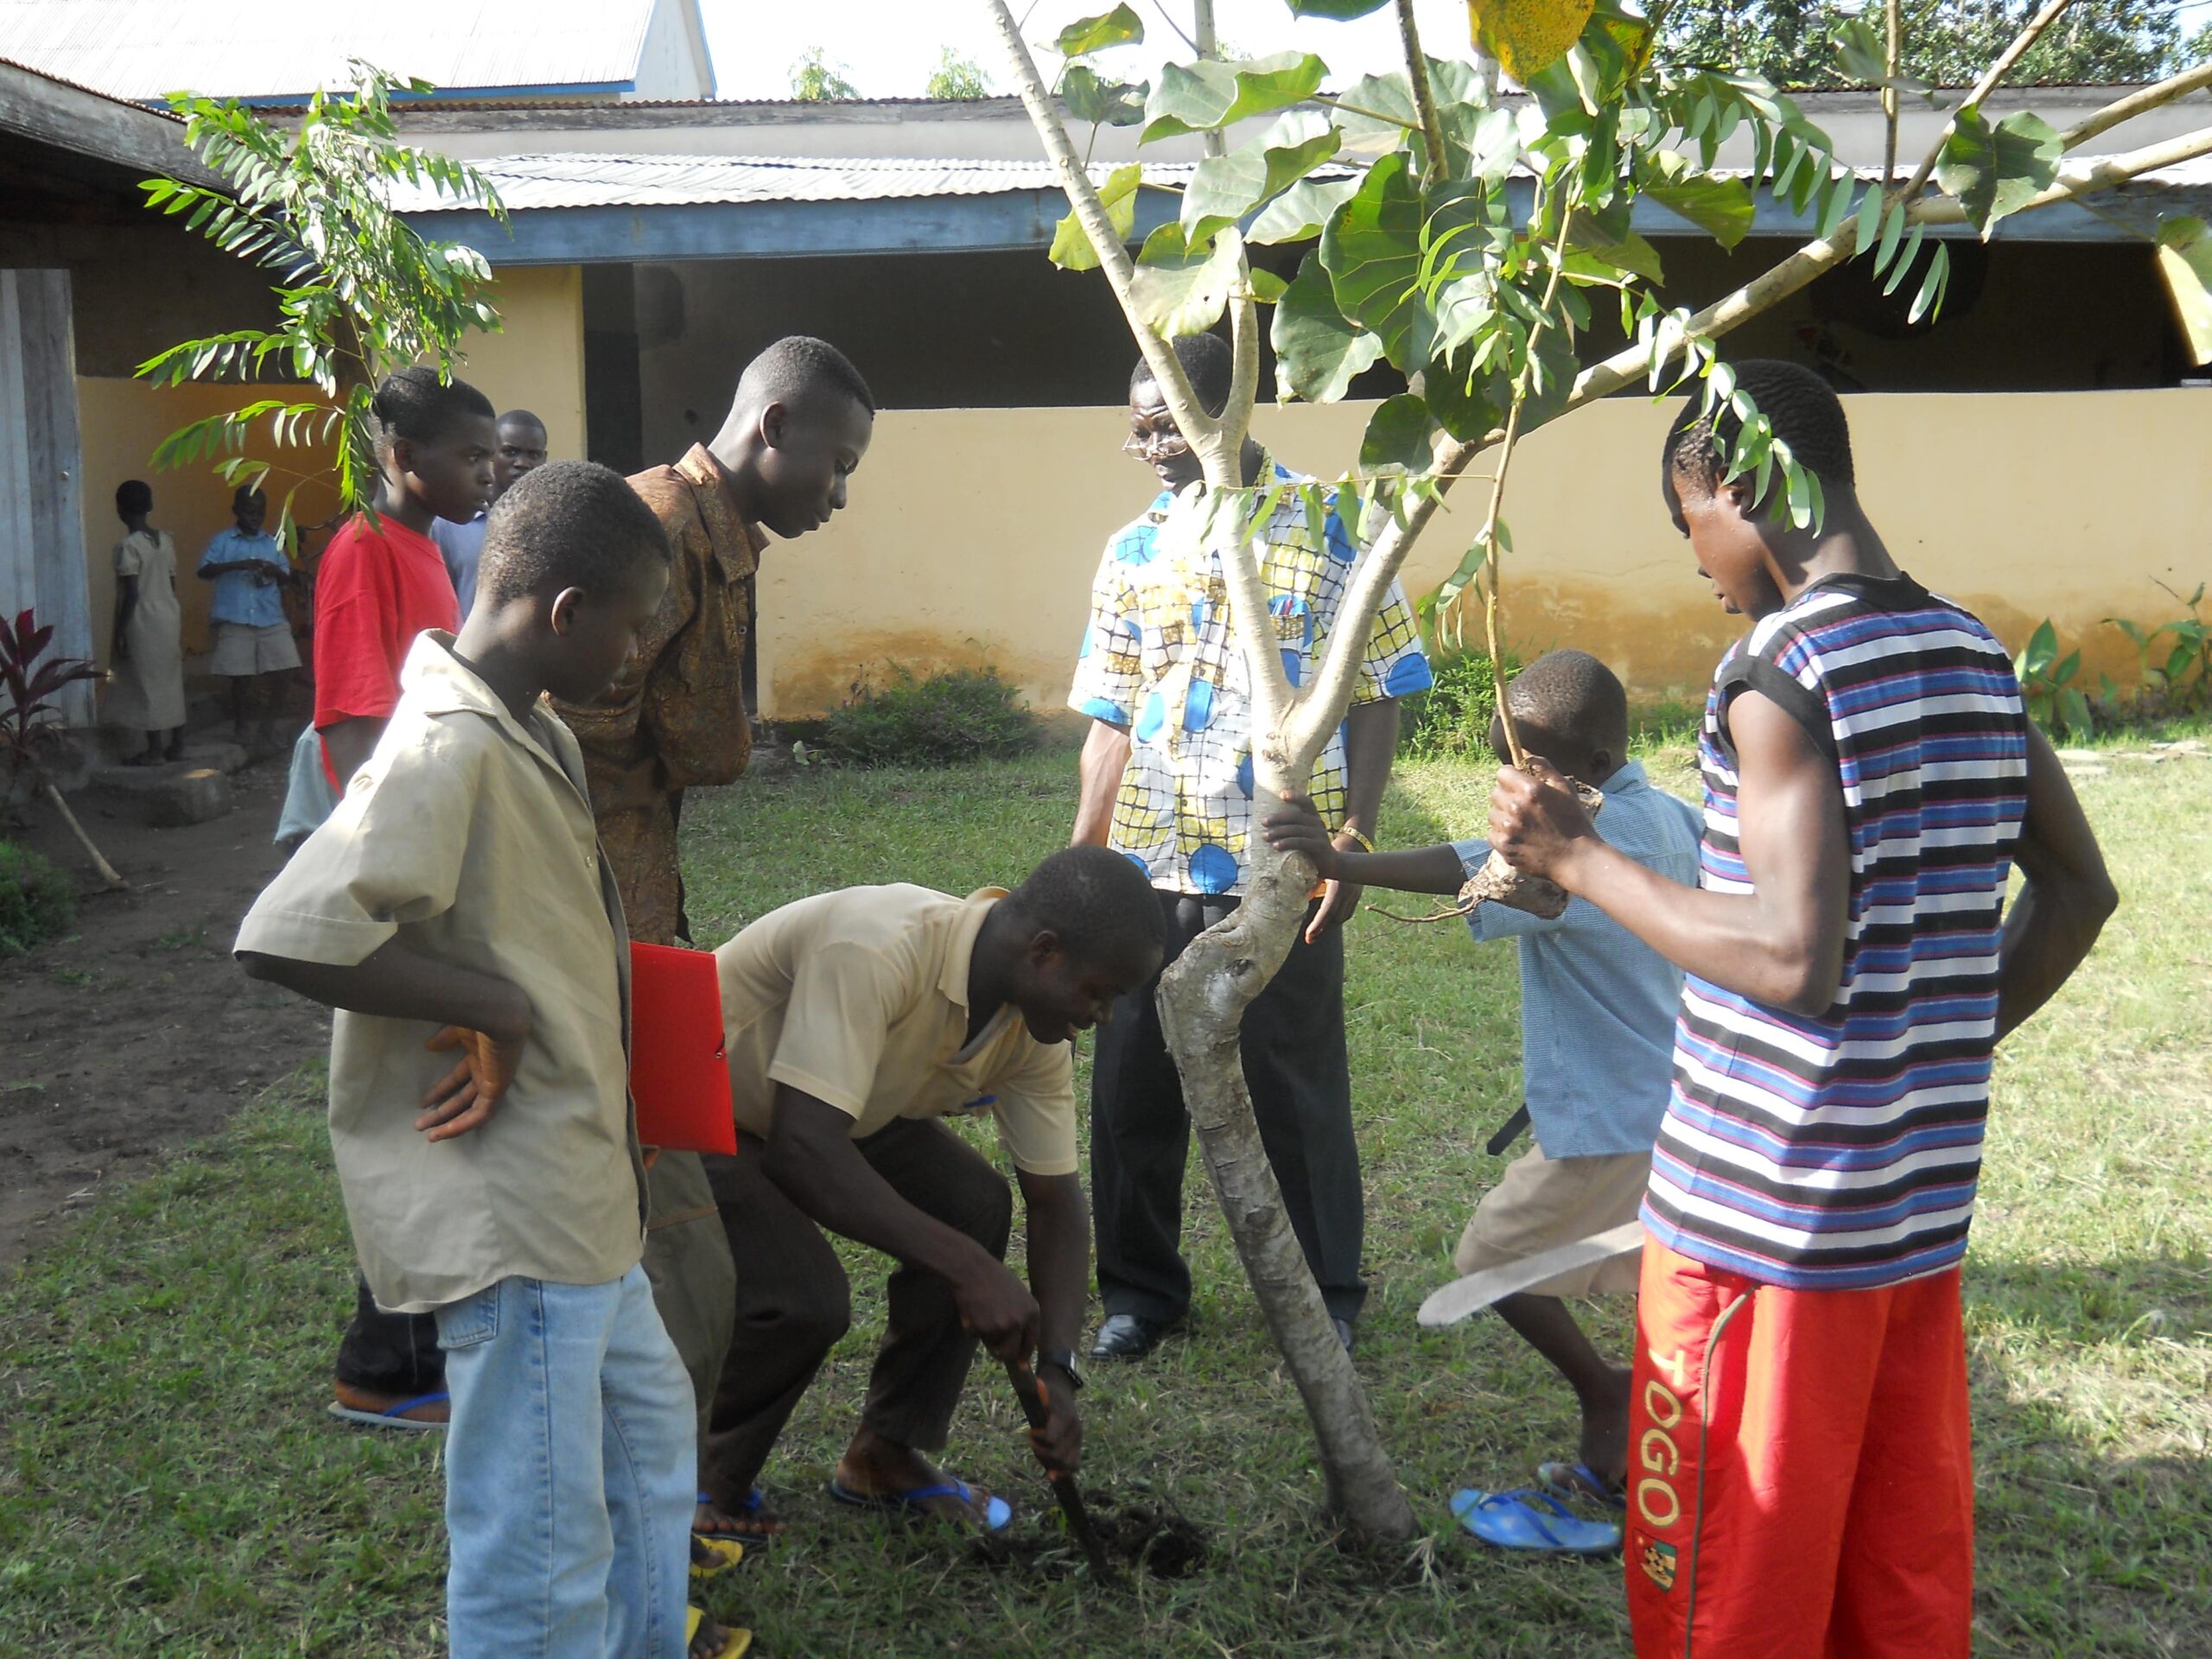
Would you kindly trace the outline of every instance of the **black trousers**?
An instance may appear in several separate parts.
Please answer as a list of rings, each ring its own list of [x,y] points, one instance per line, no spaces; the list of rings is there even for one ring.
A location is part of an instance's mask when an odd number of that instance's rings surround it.
[[[1261,1139],[1282,1192],[1291,1224],[1332,1316],[1356,1319],[1367,1290],[1360,1272],[1364,1201],[1354,1133],[1344,1019],[1342,931],[1338,928],[1310,945],[1300,936],[1281,970],[1249,1008],[1241,1032],[1243,1060]],[[1178,1071],[1166,1049],[1154,1002],[1157,979],[1122,999],[1096,1039],[1092,1084],[1090,1154],[1098,1282],[1104,1311],[1173,1321],[1188,1309],[1192,1281],[1179,1244],[1190,1129]],[[1235,899],[1161,892],[1170,963],[1204,929],[1236,908]]]
[[[735,1318],[701,1450],[701,1485],[725,1511],[742,1507],[786,1421],[850,1321],[849,1283],[836,1252],[818,1225],[768,1179],[762,1167],[762,1142],[742,1135],[735,1156],[704,1160],[735,1266]],[[978,1344],[960,1323],[950,1282],[932,1273],[894,1264],[888,1280],[887,1327],[871,1374],[861,1420],[890,1442],[931,1454],[942,1451]],[[1007,1180],[963,1140],[937,1122],[903,1119],[853,1144],[872,1169],[906,1201],[1004,1259],[1011,1235],[1012,1193]]]
[[[430,1314],[394,1314],[378,1309],[365,1281],[357,1275],[357,1304],[354,1314],[341,1339],[334,1366],[337,1381],[354,1388],[381,1394],[410,1396],[441,1390],[444,1381],[444,1357],[438,1346],[435,1319]]]

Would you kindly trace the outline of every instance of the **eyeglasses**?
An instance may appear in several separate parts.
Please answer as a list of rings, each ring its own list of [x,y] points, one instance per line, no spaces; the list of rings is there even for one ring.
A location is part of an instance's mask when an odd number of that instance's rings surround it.
[[[1150,430],[1133,433],[1122,447],[1123,452],[1146,459],[1165,459],[1190,453],[1190,445],[1179,430],[1170,429],[1166,431]]]

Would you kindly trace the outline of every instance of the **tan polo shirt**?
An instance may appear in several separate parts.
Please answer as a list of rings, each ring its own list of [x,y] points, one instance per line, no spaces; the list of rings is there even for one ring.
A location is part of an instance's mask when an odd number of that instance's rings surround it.
[[[641,1259],[643,1179],[626,1085],[627,948],[618,894],[598,851],[577,742],[543,702],[518,723],[491,690],[451,653],[451,635],[428,632],[416,639],[402,671],[403,694],[377,747],[334,810],[254,903],[234,948],[304,961],[353,966],[396,935],[424,956],[512,980],[529,996],[533,1022],[513,1085],[484,1127],[435,1144],[412,1128],[422,1096],[455,1061],[423,1047],[435,1025],[337,1011],[332,1046],[329,1111],[334,1154],[361,1265],[378,1304],[391,1312],[425,1312],[512,1275],[587,1285],[620,1277]]]
[[[1071,1173],[1077,1168],[1071,1045],[1038,1043],[1009,1004],[969,1044],[968,976],[976,936],[1003,889],[983,888],[963,900],[914,885],[845,888],[790,904],[752,923],[716,952],[736,1122],[741,1130],[766,1138],[774,1085],[782,1082],[852,1116],[855,1140],[874,1134],[895,1120],[988,1112],[995,1119],[1001,1143],[1018,1169],[1043,1176]]]

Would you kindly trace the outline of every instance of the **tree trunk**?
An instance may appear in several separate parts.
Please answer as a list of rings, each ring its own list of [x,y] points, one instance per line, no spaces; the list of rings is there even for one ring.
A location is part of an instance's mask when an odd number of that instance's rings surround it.
[[[1156,1005],[1181,1077],[1184,1096],[1213,1187],[1256,1300],[1301,1397],[1318,1440],[1329,1504],[1370,1542],[1397,1542],[1417,1535],[1417,1519],[1398,1482],[1350,1356],[1338,1340],[1325,1304],[1287,1219],[1277,1180],[1262,1144],[1241,1061],[1240,1031],[1245,1010],[1282,965],[1304,921],[1313,872],[1306,861],[1273,855],[1261,846],[1253,852],[1246,895],[1236,911],[1198,936],[1162,976]]]

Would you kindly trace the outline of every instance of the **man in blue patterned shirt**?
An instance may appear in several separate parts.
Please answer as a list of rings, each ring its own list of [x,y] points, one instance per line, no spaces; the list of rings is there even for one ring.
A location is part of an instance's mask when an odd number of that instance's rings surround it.
[[[1168,959],[1240,902],[1254,827],[1250,688],[1217,555],[1201,543],[1203,474],[1145,365],[1131,380],[1129,449],[1150,464],[1163,488],[1147,512],[1113,537],[1100,564],[1069,705],[1090,719],[1073,841],[1111,845],[1147,872],[1167,918]],[[1258,1124],[1295,1233],[1346,1347],[1366,1291],[1359,1270],[1364,1215],[1344,1030],[1342,922],[1357,905],[1357,887],[1328,883],[1286,963],[1244,1016],[1241,1046]],[[1092,1180],[1098,1280],[1106,1317],[1092,1351],[1094,1357],[1141,1357],[1186,1313],[1192,1286],[1179,1244],[1189,1121],[1154,1005],[1157,980],[1134,991],[1099,1034],[1092,1086]],[[1318,759],[1306,793],[1344,845],[1367,843],[1388,777],[1399,725],[1396,700],[1433,683],[1412,609],[1394,582],[1370,634],[1351,713]],[[1318,527],[1296,493],[1288,493],[1263,531],[1262,574],[1284,667],[1294,687],[1317,670],[1358,551],[1330,493]],[[1220,338],[1205,334],[1173,342],[1200,402],[1217,414],[1229,398],[1231,352]],[[1298,480],[1248,440],[1243,457],[1246,482]]]

